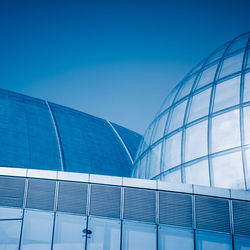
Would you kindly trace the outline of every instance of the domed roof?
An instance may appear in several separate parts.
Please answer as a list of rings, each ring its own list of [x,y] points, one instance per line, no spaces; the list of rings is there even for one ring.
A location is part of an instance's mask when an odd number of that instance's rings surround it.
[[[0,167],[10,167],[64,171],[121,176],[130,176],[132,163],[139,144],[141,139],[140,135],[132,131],[105,120],[65,107],[27,96],[4,90],[0,90]]]
[[[159,179],[169,182],[185,183],[239,189],[250,189],[250,62],[249,41],[250,33],[248,32],[226,43],[211,54],[189,72],[184,78],[170,93],[164,101],[156,117],[147,129],[139,149],[133,173],[133,177]]]

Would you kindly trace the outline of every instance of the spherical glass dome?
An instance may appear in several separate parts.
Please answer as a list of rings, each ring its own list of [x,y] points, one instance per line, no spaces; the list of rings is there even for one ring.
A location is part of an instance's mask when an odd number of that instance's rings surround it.
[[[219,48],[189,72],[185,77],[170,93],[164,101],[155,118],[146,131],[138,152],[133,172],[133,177],[165,180],[165,181],[238,189],[250,189],[250,60],[249,41],[250,33],[248,32],[228,42]]]

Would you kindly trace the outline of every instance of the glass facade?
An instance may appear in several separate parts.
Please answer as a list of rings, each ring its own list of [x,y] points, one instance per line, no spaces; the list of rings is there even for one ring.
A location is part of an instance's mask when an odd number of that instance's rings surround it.
[[[15,189],[15,181],[10,182],[7,188],[0,179],[0,198],[5,205],[0,205],[0,249],[7,250],[47,250],[137,250],[173,250],[177,249],[190,250],[213,250],[217,249],[228,250],[250,250],[250,198],[246,191],[238,194],[228,190],[227,196],[225,190],[210,188],[209,194],[204,195],[198,194],[204,191],[197,186],[197,192],[186,193],[186,188],[177,192],[172,189],[162,189],[159,181],[152,181],[146,186],[139,188],[140,181],[133,180],[134,186],[127,187],[121,184],[113,185],[101,183],[104,179],[100,176],[99,183],[92,183],[78,182],[71,180],[53,180],[59,188],[55,190],[52,202],[53,206],[43,206],[49,201],[40,194],[46,184],[41,184],[39,179],[33,179],[26,177],[22,177],[28,187],[22,194],[22,203],[15,207],[9,204],[3,191],[13,190],[6,195],[12,199]],[[41,185],[37,191],[31,191],[28,186],[35,181]],[[83,184],[87,187],[86,196],[82,193],[78,196]],[[114,191],[121,194],[120,199],[113,199]],[[61,196],[69,190],[71,191],[71,197]],[[158,188],[153,188],[152,184],[158,182]],[[2,178],[13,178],[13,180],[18,177],[2,176]],[[36,192],[35,196],[30,197],[30,192]],[[68,185],[61,189],[61,183]],[[29,203],[30,198],[33,202]],[[115,211],[119,211],[118,215]]]
[[[0,137],[0,166],[5,167],[11,167],[35,169],[50,170],[59,170],[71,172],[101,174],[116,176],[130,176],[133,161],[142,136],[125,128],[96,117],[75,110],[34,98],[11,92],[0,89],[0,134],[5,136]]]
[[[225,44],[206,58],[192,70],[184,78],[171,92],[164,101],[155,118],[148,128],[138,151],[132,175],[137,178],[143,178],[158,179],[167,181],[237,189],[250,189],[249,170],[250,124],[250,67],[249,63],[250,33],[248,32]]]

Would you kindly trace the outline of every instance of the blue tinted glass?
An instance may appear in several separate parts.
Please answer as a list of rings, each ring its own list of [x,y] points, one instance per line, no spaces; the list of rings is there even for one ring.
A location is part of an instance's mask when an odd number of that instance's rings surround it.
[[[159,236],[158,249],[161,250],[166,250],[164,249],[171,250],[175,250],[179,249],[184,250],[193,250],[194,248],[194,239],[193,232],[192,230],[178,229],[167,227],[160,226],[158,232]]]
[[[139,134],[127,129],[120,126],[116,124],[112,123],[112,124],[122,139],[126,146],[128,150],[131,155],[132,158],[135,159],[135,156],[139,145],[141,140],[142,140],[142,136]]]
[[[22,219],[23,209],[12,208],[4,207],[0,207],[0,219],[16,219],[18,218]]]
[[[21,225],[22,221],[20,220],[8,220],[6,221],[0,221],[0,249],[3,250],[18,250],[19,246],[20,234],[21,229]]]
[[[90,115],[52,104],[51,106],[58,126],[59,133],[61,138],[66,171],[112,175],[129,176],[130,174],[130,168],[128,167],[131,163],[123,146],[111,127],[106,121]]]
[[[123,225],[122,246],[122,250],[156,250],[156,226],[147,224],[131,222],[126,221]]]
[[[98,218],[91,218],[90,216],[89,220],[88,229],[92,232],[89,236],[87,240],[87,249],[90,250],[95,250],[99,249],[108,250],[116,250],[120,249],[120,236],[121,222],[117,220],[104,219]]]
[[[34,250],[32,249],[41,250],[51,250],[52,233],[53,229],[53,217],[54,217],[53,213],[44,212],[32,211],[28,211],[26,210],[24,214],[24,220],[21,244],[21,249],[24,250]]]
[[[59,214],[59,212],[56,216],[55,228],[54,235],[53,246],[53,250],[68,250],[66,249],[80,250],[84,249],[86,237],[83,231],[86,227],[86,217],[73,215],[63,214]]]
[[[232,250],[232,242],[231,235],[229,235],[218,233],[214,233],[206,232],[196,231],[196,249],[199,250]]]
[[[234,73],[240,71],[242,69],[243,55],[244,55],[243,53],[239,53],[239,54],[231,56],[232,57],[227,58],[224,60],[220,74],[220,78]]]
[[[234,239],[234,250],[250,250],[250,238],[245,237],[241,236],[235,236]]]

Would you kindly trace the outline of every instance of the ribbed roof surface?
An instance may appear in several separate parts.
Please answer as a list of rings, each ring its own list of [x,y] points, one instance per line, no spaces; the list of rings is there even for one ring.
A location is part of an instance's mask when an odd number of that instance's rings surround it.
[[[130,176],[132,163],[138,146],[142,136],[125,128],[96,117],[62,106],[27,96],[4,90],[0,90],[0,166],[52,170],[59,170],[75,172],[121,176]]]

